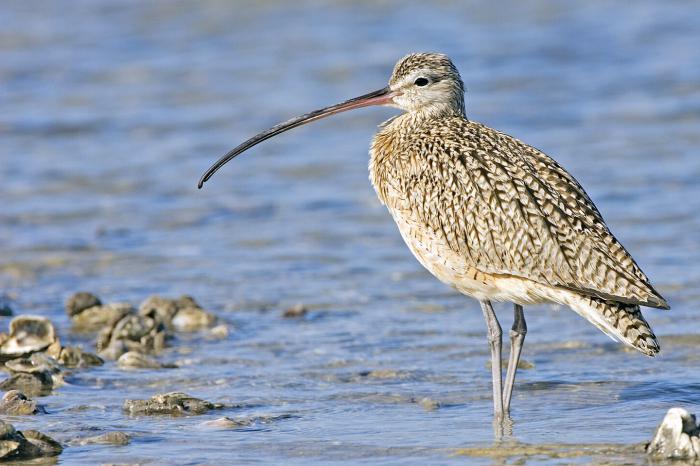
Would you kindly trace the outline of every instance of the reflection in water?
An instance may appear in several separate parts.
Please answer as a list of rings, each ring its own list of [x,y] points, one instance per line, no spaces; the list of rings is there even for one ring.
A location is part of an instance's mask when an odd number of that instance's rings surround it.
[[[496,442],[493,446],[468,448],[459,449],[454,452],[454,456],[483,457],[493,460],[489,463],[495,465],[518,464],[528,464],[530,459],[540,462],[544,459],[551,459],[560,464],[563,458],[570,461],[580,458],[585,458],[587,464],[605,464],[609,465],[624,464],[640,464],[646,461],[644,443],[627,445],[603,443],[597,444],[550,444],[544,443],[535,445],[513,441]]]

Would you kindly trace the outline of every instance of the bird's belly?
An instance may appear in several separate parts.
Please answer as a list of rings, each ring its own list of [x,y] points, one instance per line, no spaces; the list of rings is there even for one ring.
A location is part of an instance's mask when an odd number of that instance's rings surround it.
[[[450,247],[444,239],[422,223],[416,221],[409,215],[403,212],[390,209],[393,217],[405,242],[418,261],[432,274],[441,281],[455,288],[462,293],[479,300],[507,301],[522,304],[532,304],[553,301],[549,295],[551,291],[550,287],[541,285],[530,280],[508,275],[486,273],[478,270],[467,258]]]

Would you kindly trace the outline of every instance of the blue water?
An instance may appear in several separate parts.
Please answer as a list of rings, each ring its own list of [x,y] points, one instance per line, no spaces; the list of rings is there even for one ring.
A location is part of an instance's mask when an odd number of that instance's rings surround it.
[[[228,339],[212,342],[199,335],[178,337],[162,359],[182,363],[180,370],[123,372],[110,362],[101,368],[77,371],[52,395],[38,399],[50,414],[8,419],[19,429],[36,428],[64,442],[92,431],[123,430],[135,435],[129,446],[67,446],[58,464],[133,463],[360,463],[375,464],[500,462],[497,458],[458,456],[459,449],[492,446],[489,354],[479,305],[444,286],[423,270],[410,254],[367,181],[367,147],[378,123],[396,113],[390,109],[365,109],[301,128],[260,146],[225,167],[199,192],[195,185],[201,173],[220,155],[251,135],[289,117],[385,86],[395,60],[412,51],[441,51],[451,55],[466,82],[468,116],[515,136],[551,154],[584,185],[613,229],[674,310],[644,312],[660,339],[663,353],[654,360],[624,350],[569,310],[537,305],[526,309],[529,330],[523,356],[535,368],[519,371],[514,398],[512,442],[545,445],[612,443],[627,446],[647,441],[666,410],[676,405],[700,412],[700,326],[696,307],[700,294],[700,60],[700,5],[696,2],[487,2],[184,1],[5,1],[0,9],[0,288],[16,312],[46,315],[55,323],[63,341],[94,348],[92,340],[74,333],[62,309],[64,299],[76,290],[91,290],[107,301],[140,301],[152,293],[173,296],[189,293],[232,327]],[[123,400],[176,390],[240,407],[195,417],[128,417],[120,411]],[[213,430],[200,424],[220,416],[290,414],[289,418],[238,430]],[[508,461],[542,464],[597,461],[595,455],[565,459],[516,453]],[[300,301],[311,310],[304,320],[281,319],[280,311]],[[511,308],[496,307],[504,328],[511,325]],[[637,463],[642,453],[622,453],[616,461]],[[423,397],[441,403],[435,411],[421,407]]]

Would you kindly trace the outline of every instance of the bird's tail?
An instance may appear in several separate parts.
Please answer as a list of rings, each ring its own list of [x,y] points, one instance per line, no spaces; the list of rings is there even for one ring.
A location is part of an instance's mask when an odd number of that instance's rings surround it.
[[[660,350],[659,344],[651,328],[644,318],[638,305],[629,304],[612,301],[571,293],[565,304],[569,305],[573,310],[586,319],[614,340],[620,341],[648,356],[655,356]]]

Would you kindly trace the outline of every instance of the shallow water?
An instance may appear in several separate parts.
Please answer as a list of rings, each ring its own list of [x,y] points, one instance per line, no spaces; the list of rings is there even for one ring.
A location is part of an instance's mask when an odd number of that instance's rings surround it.
[[[51,317],[63,341],[93,348],[93,337],[74,333],[62,308],[64,299],[76,290],[91,290],[107,301],[140,301],[150,294],[191,294],[234,329],[225,341],[209,341],[201,335],[179,336],[161,359],[182,363],[181,369],[124,373],[113,364],[75,372],[64,386],[40,400],[50,414],[9,419],[19,429],[36,428],[64,442],[94,431],[121,430],[135,434],[130,446],[68,446],[58,460],[59,465],[122,462],[154,464],[249,462],[298,464],[344,462],[403,465],[407,462],[492,464],[639,463],[641,448],[667,409],[679,405],[700,412],[700,327],[695,306],[700,296],[700,136],[699,5],[695,2],[585,2],[556,5],[546,2],[499,2],[498,6],[458,2],[265,2],[183,1],[23,2],[4,2],[0,14],[0,200],[0,290],[16,312]],[[199,192],[196,179],[218,156],[250,135],[288,117],[384,86],[395,60],[415,50],[440,50],[452,55],[468,87],[468,115],[550,152],[582,182],[616,233],[674,309],[646,311],[664,350],[655,360],[624,350],[567,309],[539,306],[527,308],[529,330],[523,357],[535,367],[519,372],[514,399],[512,437],[494,450],[485,328],[478,305],[434,280],[411,256],[367,181],[367,147],[376,125],[394,113],[389,109],[362,110],[300,129],[260,146],[221,171]],[[129,417],[121,412],[122,401],[174,390],[237,406],[195,417]],[[205,428],[200,423],[223,416],[286,415],[282,418],[233,430]],[[281,319],[282,310],[300,301],[311,309],[304,319]],[[497,307],[503,327],[511,326],[511,308]]]

